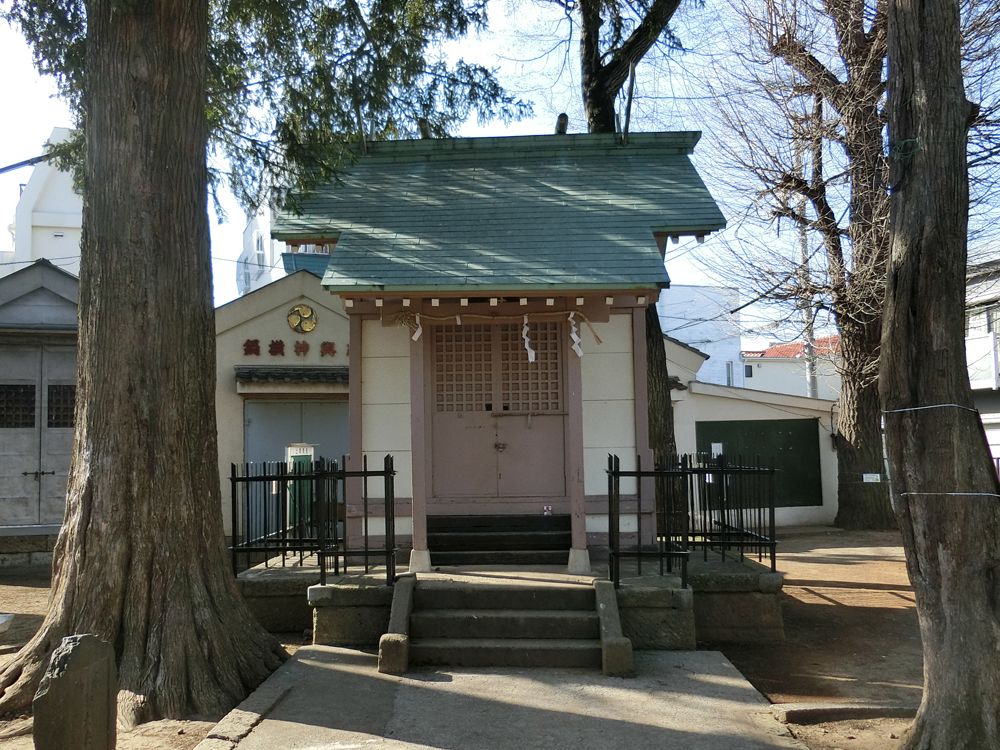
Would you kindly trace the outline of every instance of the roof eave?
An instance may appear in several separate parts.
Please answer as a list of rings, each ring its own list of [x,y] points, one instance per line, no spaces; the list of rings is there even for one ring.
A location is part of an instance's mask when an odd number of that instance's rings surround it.
[[[567,294],[575,292],[614,291],[640,291],[667,288],[670,281],[617,284],[598,283],[588,284],[499,284],[495,285],[477,284],[425,284],[403,285],[353,284],[328,283],[324,281],[322,285],[324,289],[334,294],[347,295],[404,293],[415,294],[446,292],[460,292],[467,296],[483,296],[489,292],[554,292]]]

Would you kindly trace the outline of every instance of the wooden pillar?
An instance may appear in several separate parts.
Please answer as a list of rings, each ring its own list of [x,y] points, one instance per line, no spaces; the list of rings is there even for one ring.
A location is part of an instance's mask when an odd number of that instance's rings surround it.
[[[425,389],[424,376],[425,366],[424,362],[425,338],[433,335],[432,326],[426,326],[422,336],[418,341],[410,340],[410,396],[411,418],[412,482],[412,521],[413,527],[412,538],[413,550],[427,551],[427,534],[426,511],[427,484],[429,479],[426,463],[427,452],[425,447],[429,438],[425,435],[426,427]]]
[[[569,572],[580,573],[590,572],[589,555],[587,551],[583,435],[582,392],[582,369],[580,359],[571,347],[572,343],[568,333],[564,337],[563,353],[566,376],[566,472],[567,492],[570,502],[572,540],[569,561]]]
[[[638,306],[632,309],[633,359],[635,443],[637,456],[641,459],[642,470],[651,470],[655,464],[649,441],[649,416],[647,370],[647,357],[645,311],[644,306]],[[655,484],[653,478],[643,478],[641,486],[641,496],[643,500],[643,507],[651,509],[655,508]],[[639,543],[646,543],[652,540],[650,524],[643,524],[644,538]]]

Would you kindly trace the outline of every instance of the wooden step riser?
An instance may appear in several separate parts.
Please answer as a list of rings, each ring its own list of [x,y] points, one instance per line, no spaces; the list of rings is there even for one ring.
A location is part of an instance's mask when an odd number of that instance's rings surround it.
[[[568,550],[522,550],[468,551],[435,552],[431,550],[431,566],[465,566],[488,565],[566,565],[568,561]]]
[[[496,531],[464,532],[428,533],[428,546],[432,554],[436,552],[461,551],[539,550],[568,552],[572,543],[571,531],[546,531],[534,532],[516,531],[500,532]]]
[[[583,612],[571,610],[555,611],[467,610],[425,610],[413,613],[410,620],[410,636],[416,638],[482,638],[497,639],[506,638],[539,639],[549,638],[594,640],[600,637],[599,619],[596,612]]]
[[[520,515],[495,515],[485,516],[470,515],[466,516],[427,516],[427,530],[429,534],[445,532],[491,531],[504,532],[533,531],[571,531],[571,517],[567,515],[532,515],[528,516]]]
[[[410,663],[416,665],[474,667],[565,667],[602,668],[602,655],[600,642],[580,641],[569,647],[565,642],[554,641],[550,643],[534,640],[530,646],[523,645],[514,640],[472,644],[454,639],[451,643],[443,644],[434,640],[430,641],[415,639],[410,642],[409,651]]]
[[[426,587],[418,584],[414,593],[414,612],[429,609],[467,610],[580,610],[594,612],[596,607],[594,590],[589,587],[570,588],[566,587],[534,588],[515,586],[464,587],[458,586]]]

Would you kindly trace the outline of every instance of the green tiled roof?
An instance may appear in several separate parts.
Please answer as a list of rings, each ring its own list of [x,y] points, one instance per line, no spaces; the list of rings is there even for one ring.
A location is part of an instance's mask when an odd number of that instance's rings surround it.
[[[300,215],[282,212],[272,224],[272,236],[283,241],[339,238],[322,281],[330,291],[379,291],[562,288],[646,288],[669,282],[652,231],[699,236],[726,226],[724,218],[688,158],[701,134],[695,132],[630,134],[627,147],[621,147],[619,136],[608,134],[377,142],[343,173],[341,183],[327,185],[300,201]]]

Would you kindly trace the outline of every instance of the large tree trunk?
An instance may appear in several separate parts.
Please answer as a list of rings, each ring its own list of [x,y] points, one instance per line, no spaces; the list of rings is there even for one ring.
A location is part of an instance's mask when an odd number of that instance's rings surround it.
[[[891,529],[897,526],[889,500],[888,483],[863,482],[864,474],[874,474],[882,477],[884,473],[881,426],[881,410],[876,372],[881,321],[874,317],[863,324],[841,319],[841,393],[838,406],[837,439],[838,473],[838,510],[835,522],[838,527],[849,529]]]
[[[884,282],[889,253],[888,198],[881,112],[882,70],[885,51],[884,22],[876,20],[867,37],[842,32],[841,39],[844,46],[866,40],[852,61],[850,82],[856,93],[849,104],[842,104],[851,193],[849,233],[853,260],[850,270],[844,268],[845,290],[837,312],[841,357],[841,392],[838,421],[838,513],[834,523],[846,529],[896,529],[887,483],[865,483],[864,474],[884,475],[881,414],[877,380],[885,291]],[[848,27],[859,22],[860,7],[840,22]]]
[[[589,133],[612,133],[616,132],[615,111],[615,99],[622,83],[613,89],[604,82],[601,48],[600,50],[600,30],[603,23],[601,16],[602,4],[597,0],[583,0],[580,4],[581,18],[581,39],[580,43],[582,96]]]
[[[649,422],[649,441],[656,463],[661,464],[677,455],[673,410],[670,392],[669,375],[664,346],[664,339],[660,326],[655,302],[647,306],[645,314],[645,332],[647,352],[647,394]]]
[[[915,592],[924,650],[924,691],[920,711],[904,739],[903,748],[963,750],[1000,747],[1000,489],[979,418],[973,408],[964,355],[964,293],[968,200],[966,133],[972,107],[965,100],[961,70],[959,0],[890,0],[889,113],[893,233],[880,376],[894,505],[900,521],[909,574]]]
[[[602,12],[608,11],[607,4],[599,0],[580,0],[581,47],[581,85],[583,102],[589,133],[612,133],[616,131],[615,100],[627,78],[632,65],[638,63],[659,39],[679,5],[681,0],[653,0],[628,38],[606,40],[605,46],[614,48],[602,50],[601,30],[604,23]]]
[[[809,185],[800,177],[802,194],[810,200],[817,216],[813,225],[823,240],[830,280],[829,287],[840,335],[841,385],[838,420],[838,513],[835,523],[846,528],[882,529],[895,527],[886,483],[864,483],[863,474],[883,474],[881,419],[876,381],[888,246],[886,167],[883,144],[882,105],[886,18],[883,3],[876,3],[868,26],[866,0],[848,0],[844,2],[823,2],[822,9],[836,29],[838,53],[845,73],[824,66],[812,51],[813,39],[797,36],[805,27],[798,26],[796,10],[778,16],[782,33],[772,41],[771,51],[802,76],[813,93],[835,109],[844,132],[841,139],[847,160],[847,175],[850,188],[849,259],[845,259],[843,233],[836,212],[829,202],[822,166],[822,147],[813,151],[813,176]],[[818,144],[831,135],[827,124],[822,123],[822,107],[817,107],[810,135]]]
[[[0,675],[0,713],[28,704],[52,651],[66,634],[93,633],[115,645],[119,677],[119,715],[125,725],[155,717],[180,717],[189,713],[218,714],[234,706],[280,663],[284,650],[252,619],[228,571],[221,518],[214,401],[215,346],[206,198],[206,116],[205,71],[208,24],[207,0],[150,0],[134,3],[88,1],[85,198],[80,293],[80,339],[77,428],[65,519],[54,554],[54,582],[48,612],[40,630]]]

